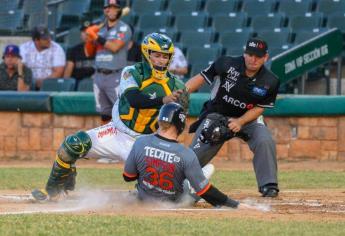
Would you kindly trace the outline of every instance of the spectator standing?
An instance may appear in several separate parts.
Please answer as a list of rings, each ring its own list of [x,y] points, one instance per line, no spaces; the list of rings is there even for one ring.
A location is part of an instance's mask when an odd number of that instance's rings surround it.
[[[86,31],[88,39],[85,46],[87,55],[92,55],[96,53],[95,62],[95,67],[96,71],[93,77],[94,81],[94,89],[96,104],[96,110],[100,113],[102,122],[104,124],[108,123],[112,117],[112,108],[117,98],[117,92],[120,81],[122,69],[127,65],[127,60],[128,44],[131,38],[131,32],[130,28],[127,24],[120,20],[124,3],[117,0],[105,0],[104,5],[104,14],[106,18],[106,21],[100,25],[95,25],[87,28]]]
[[[80,28],[81,34],[80,36],[82,41],[81,43],[67,50],[66,62],[67,61],[64,73],[64,78],[69,78],[71,77],[76,79],[76,88],[78,87],[78,83],[83,79],[91,77],[95,73],[94,66],[94,59],[95,59],[94,55],[87,55],[85,51],[85,43],[87,38],[86,31],[85,33],[86,28],[90,26],[90,21],[85,21]]]
[[[176,76],[180,79],[182,79],[188,72],[188,63],[181,49],[177,47],[175,47],[175,53],[174,53],[172,61],[169,67],[169,72],[173,73]]]
[[[31,70],[22,63],[20,54],[19,47],[15,45],[8,45],[5,49],[2,57],[4,61],[0,65],[0,90],[8,90],[29,91],[32,80],[32,74]]]
[[[42,81],[46,79],[61,78],[63,75],[66,60],[64,51],[60,45],[55,42],[51,40],[51,36],[47,28],[43,26],[36,26],[32,31],[32,40],[21,45],[20,46],[20,51],[23,63],[31,69],[33,74],[33,78],[36,90],[41,89]]]

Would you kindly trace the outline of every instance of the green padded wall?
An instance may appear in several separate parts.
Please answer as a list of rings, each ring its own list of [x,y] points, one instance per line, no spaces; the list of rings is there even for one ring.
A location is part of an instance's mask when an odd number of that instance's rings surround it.
[[[52,112],[51,103],[51,93],[47,92],[26,92],[6,91],[0,91],[0,111],[9,111],[32,112]]]
[[[266,109],[264,113],[265,116],[322,116],[345,115],[345,96],[332,96],[310,95],[278,95],[274,109]],[[189,113],[192,116],[198,116],[204,102],[209,98],[209,94],[205,93],[198,93],[196,94],[192,94],[190,100],[191,98]]]
[[[288,95],[280,96],[278,95],[276,102],[275,108],[271,109],[266,109],[264,114],[267,116],[324,116],[345,115],[345,96],[326,96],[298,95]]]
[[[52,104],[53,112],[57,114],[64,114],[85,115],[93,115],[98,114],[95,109],[95,101],[93,92],[61,92],[59,93],[55,93],[52,98]]]
[[[0,111],[43,112],[53,112],[57,114],[76,115],[96,115],[94,95],[92,92],[51,92],[26,92],[4,91],[0,91]],[[275,108],[266,110],[264,114],[267,116],[326,116],[345,115],[345,96],[331,96],[309,95],[278,95]],[[209,99],[209,93],[197,93],[195,94],[191,94],[190,99],[189,115],[192,116],[197,117],[199,114],[205,101]]]

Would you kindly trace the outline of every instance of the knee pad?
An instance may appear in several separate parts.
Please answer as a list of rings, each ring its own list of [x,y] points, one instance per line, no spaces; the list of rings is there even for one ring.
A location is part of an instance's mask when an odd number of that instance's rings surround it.
[[[92,142],[90,136],[84,131],[78,131],[78,132],[72,135],[67,136],[60,147],[57,153],[58,156],[63,162],[68,163],[75,163],[76,160],[82,158],[88,153],[92,146]]]
[[[210,180],[211,176],[214,174],[215,170],[215,168],[213,164],[206,164],[202,169],[202,171],[205,177],[209,180]]]

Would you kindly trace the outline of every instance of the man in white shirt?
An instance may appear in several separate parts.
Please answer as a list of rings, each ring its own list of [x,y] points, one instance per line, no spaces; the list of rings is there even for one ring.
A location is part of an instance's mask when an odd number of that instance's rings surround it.
[[[188,63],[183,53],[179,48],[175,46],[174,48],[175,52],[171,63],[169,67],[169,72],[173,73],[176,76],[180,79],[184,79],[183,78],[188,72]]]
[[[32,31],[32,41],[27,42],[21,45],[20,46],[20,51],[23,63],[32,70],[33,74],[33,79],[35,86],[36,90],[40,90],[43,80],[48,79],[59,78],[63,77],[63,74],[66,61],[65,57],[65,53],[61,46],[55,42],[51,40],[50,34],[47,28],[43,26],[36,26]]]

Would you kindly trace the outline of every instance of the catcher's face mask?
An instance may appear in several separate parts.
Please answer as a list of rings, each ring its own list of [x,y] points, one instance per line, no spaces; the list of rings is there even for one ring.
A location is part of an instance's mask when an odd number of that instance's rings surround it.
[[[169,65],[171,62],[174,51],[174,47],[172,42],[170,38],[162,34],[156,33],[151,33],[145,37],[141,45],[141,49],[145,59],[148,63],[150,66],[152,70],[153,77],[160,79],[164,78],[168,69]],[[167,61],[165,65],[159,65],[159,63],[154,63],[151,54],[154,52],[158,52],[166,56]]]

